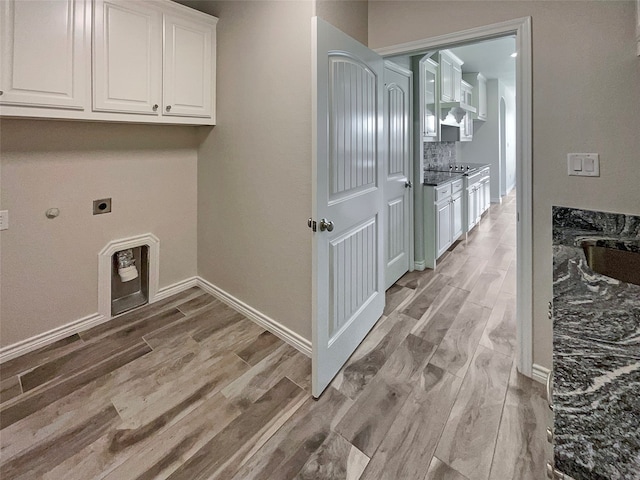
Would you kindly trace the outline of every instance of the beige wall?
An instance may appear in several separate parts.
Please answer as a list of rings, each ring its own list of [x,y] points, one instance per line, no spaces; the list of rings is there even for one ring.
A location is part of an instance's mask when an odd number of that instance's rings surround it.
[[[640,215],[640,194],[638,168],[640,145],[640,61],[635,52],[635,1],[586,1],[466,1],[390,1],[372,1],[369,5],[369,46],[376,48],[430,37],[525,16],[532,16],[533,56],[533,210],[534,318],[534,362],[547,367],[551,366],[551,325],[545,314],[552,291],[551,205],[559,205]],[[596,152],[600,154],[601,174],[599,178],[567,177],[566,157],[567,152]]]
[[[152,126],[53,121],[4,120],[0,123],[1,191],[1,206],[10,211],[10,229],[2,232],[0,338],[3,347],[97,312],[97,253],[111,240],[151,232],[160,238],[160,288],[196,275],[197,130],[192,127]],[[112,196],[113,213],[92,216],[92,200]],[[60,208],[60,216],[53,220],[45,218],[45,211],[52,207]]]
[[[365,0],[316,0],[316,15],[349,35],[365,45],[368,43],[368,2]]]

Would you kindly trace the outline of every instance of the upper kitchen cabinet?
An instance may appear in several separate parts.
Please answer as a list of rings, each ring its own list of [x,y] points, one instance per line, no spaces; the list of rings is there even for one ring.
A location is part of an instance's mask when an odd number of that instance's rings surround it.
[[[92,0],[30,1],[10,0],[3,3],[2,63],[3,67],[2,85],[20,85],[22,90],[28,87],[38,93],[27,97],[20,103],[9,103],[5,94],[0,97],[0,115],[122,122],[203,125],[215,125],[215,98],[216,18],[167,0]],[[38,101],[45,91],[65,91],[54,80],[67,79],[72,66],[77,73],[70,85],[77,103],[71,105]],[[52,18],[62,18],[62,5],[73,6],[75,22],[74,29]],[[62,40],[73,35],[78,36],[73,48],[65,47]],[[47,39],[41,40],[43,25],[53,31]],[[37,83],[49,82],[54,86],[43,87]],[[12,12],[19,10],[27,13],[20,16]],[[9,74],[5,65],[13,66]],[[49,49],[40,47],[40,43],[48,45]],[[3,92],[12,91],[3,87]]]
[[[420,84],[422,104],[421,118],[422,122],[421,127],[423,141],[439,141],[439,135],[440,131],[439,126],[438,89],[438,64],[429,58],[425,58],[420,61]]]
[[[162,12],[153,4],[123,0],[96,0],[94,6],[93,55],[93,76],[94,80],[93,101],[93,110],[99,111],[140,114],[158,116],[162,92],[162,57],[163,51]]]
[[[477,73],[467,73],[463,74],[463,80],[469,83],[473,88],[471,99],[471,105],[477,109],[476,113],[472,118],[476,120],[487,121],[487,80],[482,73],[475,72]]]
[[[0,23],[2,32],[0,38],[0,115],[23,115],[25,106],[42,108],[45,112],[51,109],[62,109],[82,115],[88,109],[87,94],[90,88],[88,75],[90,38],[88,25],[89,11],[86,0],[30,1],[7,0],[0,2]]]
[[[461,102],[461,89],[462,71],[461,67],[464,62],[448,50],[443,50],[439,52],[440,84],[440,100],[443,102]]]
[[[460,141],[472,141],[473,137],[473,117],[474,113],[467,111],[462,120],[460,128]],[[473,94],[473,86],[463,80],[461,83],[461,104],[471,105]]]

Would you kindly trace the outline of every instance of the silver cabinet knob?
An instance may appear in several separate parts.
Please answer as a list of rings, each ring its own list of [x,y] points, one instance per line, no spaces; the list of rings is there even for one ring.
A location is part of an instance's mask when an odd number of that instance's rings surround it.
[[[547,401],[549,408],[549,409],[553,411],[554,407],[553,406],[553,395],[552,391],[553,375],[553,371],[550,371],[547,376],[546,385],[546,393]]]
[[[332,221],[328,221],[328,220],[324,218],[320,220],[320,229],[321,231],[325,231],[325,230],[329,232],[333,231],[334,227],[334,225]]]
[[[546,430],[546,436],[548,443],[553,443],[553,440],[554,436],[553,431],[549,426]]]
[[[2,91],[0,91],[0,96],[3,95],[4,92]]]
[[[154,112],[157,111],[159,106],[157,105],[159,104],[154,104],[152,108],[152,109]]]
[[[168,113],[171,109],[171,105],[167,105],[166,108],[166,110]]]
[[[408,180],[406,180],[405,183],[405,188],[412,188],[412,182]]]

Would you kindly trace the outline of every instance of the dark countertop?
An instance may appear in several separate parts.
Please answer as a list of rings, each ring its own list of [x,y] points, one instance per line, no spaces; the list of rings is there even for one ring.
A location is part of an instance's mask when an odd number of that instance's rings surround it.
[[[425,171],[423,179],[423,185],[428,186],[436,186],[441,185],[454,180],[464,177],[463,173],[459,172],[456,173],[432,171]]]
[[[581,244],[586,240],[606,247],[636,252],[640,251],[640,216],[596,212],[560,207],[553,207],[553,296],[553,303],[554,433],[555,467],[577,480],[640,479],[640,286],[623,282],[594,272],[588,265]]]

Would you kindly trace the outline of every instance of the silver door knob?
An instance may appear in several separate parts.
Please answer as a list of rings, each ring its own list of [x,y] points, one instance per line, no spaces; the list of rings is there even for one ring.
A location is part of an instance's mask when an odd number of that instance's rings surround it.
[[[334,225],[332,221],[328,221],[328,220],[324,218],[320,220],[320,229],[321,231],[325,231],[325,230],[330,232],[334,230]]]
[[[405,188],[412,188],[412,182],[408,180],[406,180],[405,183]]]

